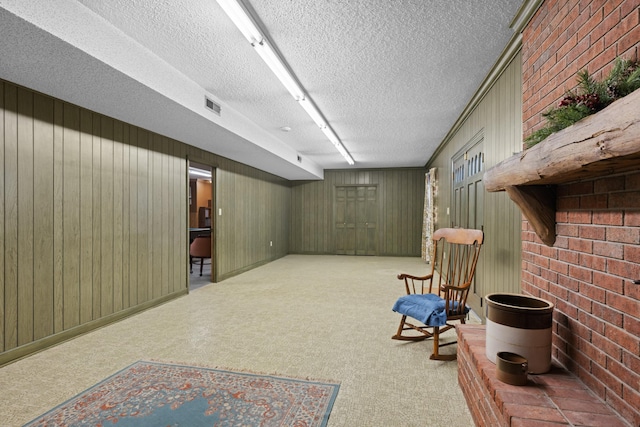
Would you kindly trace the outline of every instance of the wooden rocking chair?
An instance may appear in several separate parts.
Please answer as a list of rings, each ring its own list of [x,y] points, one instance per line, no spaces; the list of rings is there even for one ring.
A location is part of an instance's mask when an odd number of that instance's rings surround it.
[[[407,295],[399,298],[392,309],[402,315],[397,332],[391,339],[418,341],[433,337],[433,353],[430,358],[438,360],[455,360],[458,355],[443,355],[438,352],[440,347],[456,343],[456,341],[440,344],[439,335],[456,326],[448,322],[459,320],[463,325],[469,309],[466,305],[469,290],[475,275],[476,267],[483,239],[482,230],[445,228],[436,231],[433,235],[434,250],[431,262],[431,274],[424,276],[415,276],[408,274],[399,274],[397,279],[404,280]],[[417,331],[421,335],[403,335],[403,331]],[[407,323],[407,317],[417,320],[422,324]]]

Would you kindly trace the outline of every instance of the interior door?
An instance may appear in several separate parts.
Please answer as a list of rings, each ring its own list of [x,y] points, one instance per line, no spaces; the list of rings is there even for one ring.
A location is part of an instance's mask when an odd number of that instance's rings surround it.
[[[377,186],[336,186],[335,193],[335,230],[336,254],[349,255],[377,255]]]
[[[342,255],[355,255],[356,249],[356,191],[355,187],[347,186],[337,186],[335,196],[335,226],[336,248],[336,253]]]
[[[484,157],[483,148],[483,138],[475,141],[456,154],[452,160],[453,201],[452,226],[464,228],[483,229],[483,203],[484,189],[482,181]],[[472,288],[469,297],[469,305],[478,313],[482,314],[482,298],[484,294],[481,281],[482,273],[482,263],[479,263]]]
[[[357,255],[377,255],[377,241],[376,237],[377,221],[377,186],[362,186],[356,188],[356,214],[357,218],[356,227],[356,237],[357,241],[356,252]]]

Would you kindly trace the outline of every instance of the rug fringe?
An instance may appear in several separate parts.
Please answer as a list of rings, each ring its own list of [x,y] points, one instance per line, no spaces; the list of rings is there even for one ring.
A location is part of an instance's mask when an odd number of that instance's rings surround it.
[[[199,363],[175,361],[171,361],[156,359],[149,359],[145,360],[139,360],[139,362],[148,362],[168,364],[187,367],[195,367],[219,370],[257,375],[277,377],[280,378],[307,381],[337,385],[341,385],[341,381],[337,381],[332,379],[326,379],[308,376],[307,377],[293,376],[286,374],[275,373],[245,369],[240,369],[217,365],[213,366],[205,364]]]

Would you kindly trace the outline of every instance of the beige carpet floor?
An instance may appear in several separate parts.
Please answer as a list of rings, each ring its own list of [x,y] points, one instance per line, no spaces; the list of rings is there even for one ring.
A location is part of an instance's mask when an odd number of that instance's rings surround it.
[[[329,427],[410,426],[474,426],[457,381],[457,362],[430,361],[431,341],[403,342],[391,340],[400,316],[390,310],[393,303],[403,292],[403,285],[395,276],[401,272],[424,274],[428,267],[417,258],[324,256],[291,255],[220,283],[203,286],[178,299],[0,368],[0,426],[19,426],[139,359],[166,361],[340,382],[341,386],[329,420]],[[456,333],[450,330],[444,339],[454,339]],[[456,345],[444,348],[443,352],[456,351]]]

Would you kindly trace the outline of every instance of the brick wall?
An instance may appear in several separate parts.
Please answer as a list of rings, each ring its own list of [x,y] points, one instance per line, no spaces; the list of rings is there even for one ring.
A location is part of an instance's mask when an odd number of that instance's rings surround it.
[[[618,56],[629,59],[638,59],[640,46],[640,0],[602,0],[598,1],[586,0],[546,0],[523,32],[523,132],[525,137],[545,124],[540,114],[558,102],[566,91],[576,87],[576,73],[585,68],[596,77],[608,73],[614,60]]]
[[[547,299],[555,303],[553,349],[553,356],[583,380],[585,384],[634,426],[640,425],[640,286],[632,283],[640,278],[640,173],[634,171],[558,186],[556,242],[553,248],[541,243],[525,219],[522,232],[523,250],[522,290],[526,293]],[[640,60],[640,0],[563,1],[546,0],[523,32],[523,129],[525,137],[544,124],[541,114],[557,103],[566,91],[575,87],[576,73],[585,68],[598,79],[609,71],[616,57]]]
[[[553,357],[583,380],[594,392],[634,425],[640,425],[640,286],[632,282],[640,277],[640,172],[631,172],[607,177],[558,186],[556,240],[554,248],[543,245],[525,220],[523,228],[523,263],[522,286],[524,292],[552,301],[556,306],[554,318]]]

